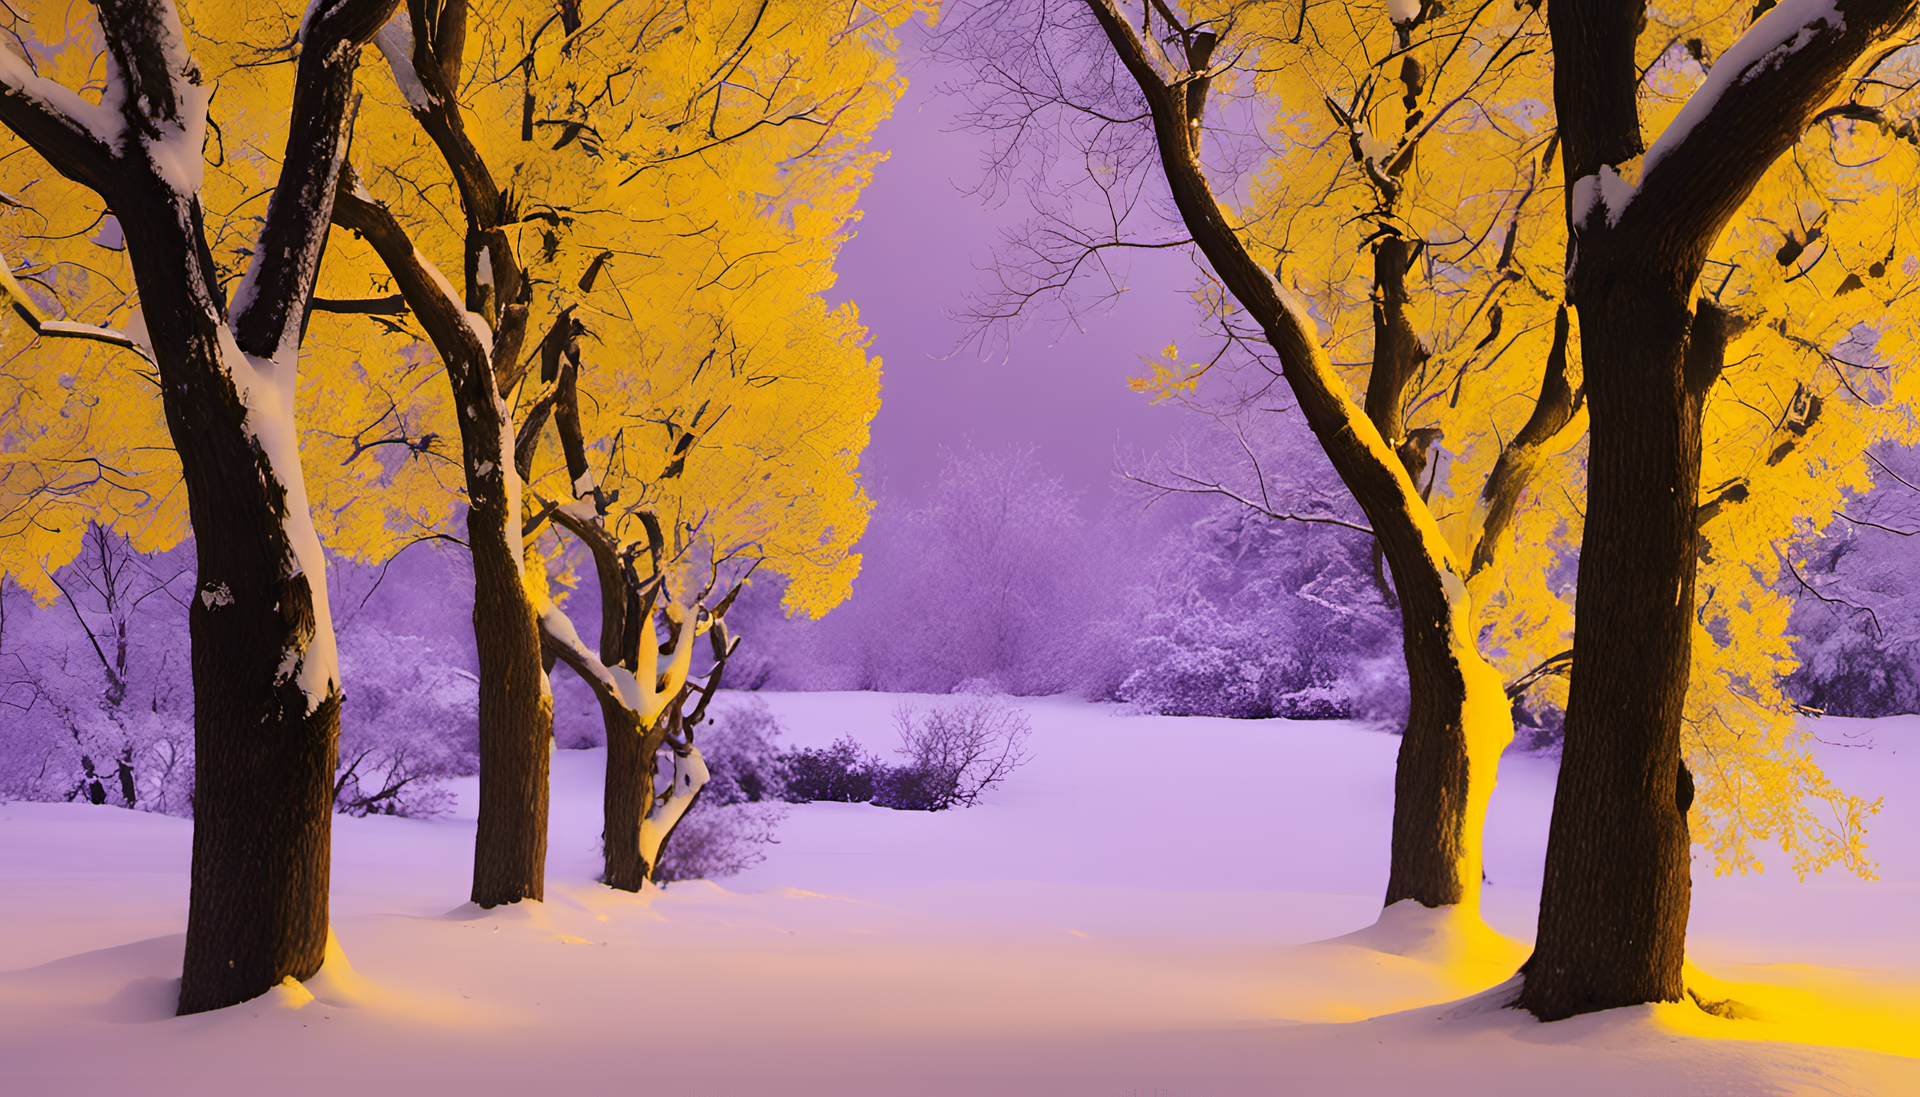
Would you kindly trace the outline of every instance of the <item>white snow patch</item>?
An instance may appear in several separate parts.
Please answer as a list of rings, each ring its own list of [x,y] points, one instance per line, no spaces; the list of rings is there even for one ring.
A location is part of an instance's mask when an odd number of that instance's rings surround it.
[[[546,901],[481,910],[463,902],[470,886],[477,779],[450,782],[462,805],[443,819],[333,818],[332,909],[335,943],[299,1010],[255,1004],[174,1020],[193,832],[191,821],[78,803],[0,804],[0,1030],[12,1092],[51,1092],[71,1083],[75,1062],[157,1092],[240,1092],[266,1078],[295,1093],[339,1084],[289,1067],[322,1053],[343,1078],[450,1079],[475,1093],[600,1093],[631,1058],[636,986],[672,987],[672,1008],[647,1013],[647,1036],[674,1050],[649,1062],[649,1085],[663,1093],[778,1093],[783,1097],[961,1097],[1093,1093],[1278,1094],[1540,1093],[1579,1097],[1705,1092],[1920,1093],[1911,1022],[1920,964],[1911,906],[1920,878],[1919,717],[1818,721],[1820,762],[1848,792],[1888,800],[1870,836],[1883,880],[1870,884],[1833,873],[1800,885],[1789,871],[1729,878],[1694,869],[1689,959],[1734,984],[1718,995],[1745,1001],[1749,988],[1804,1000],[1763,1021],[1724,1021],[1683,1005],[1633,1007],[1547,1025],[1501,1005],[1503,974],[1475,985],[1448,963],[1447,912],[1379,908],[1387,873],[1396,738],[1355,724],[1139,716],[1064,698],[1029,698],[1033,760],[979,808],[926,814],[839,803],[795,804],[765,862],[727,879],[622,894],[599,884],[604,750],[560,750],[554,755]],[[1490,817],[1488,925],[1521,942],[1533,928],[1556,768],[1551,757],[1511,757]],[[819,748],[846,734],[879,753],[898,745],[889,714],[901,703],[946,701],[875,693],[765,694],[790,746]],[[1208,788],[1147,828],[1121,788],[1172,741],[1205,753]],[[1893,1055],[1857,1049],[1876,1018],[1884,1039],[1909,1041]],[[1308,836],[1252,845],[1235,835]]]
[[[1583,225],[1593,212],[1596,202],[1601,204],[1609,227],[1616,226],[1625,210],[1637,194],[1637,187],[1623,179],[1611,165],[1602,165],[1597,175],[1585,176],[1575,181],[1572,199],[1573,224]]]
[[[655,862],[663,842],[691,806],[696,795],[710,781],[710,773],[698,748],[690,744],[684,757],[676,752],[671,788],[666,801],[654,807],[640,822],[639,843],[641,855],[650,865]]]
[[[282,653],[281,679],[295,678],[304,694],[309,714],[339,689],[338,658],[328,595],[325,558],[312,519],[299,453],[299,436],[295,418],[298,350],[297,325],[289,325],[295,330],[282,340],[282,349],[273,359],[258,358],[241,351],[228,327],[218,328],[224,363],[248,412],[244,427],[260,446],[285,493],[283,532],[295,557],[287,563],[291,574],[306,577],[314,618],[314,635],[304,648],[291,647]]]
[[[407,5],[402,5],[393,17],[375,34],[374,42],[387,62],[397,86],[411,109],[417,112],[429,110],[437,102],[424,87],[413,65],[414,40]]]
[[[485,319],[465,308],[464,299],[433,263],[415,247],[413,255],[415,260],[455,312],[461,315],[482,349],[487,355],[491,354],[493,346],[493,334]],[[470,417],[475,414],[470,406],[467,411]]]
[[[118,152],[124,136],[125,124],[121,112],[124,101],[124,81],[118,66],[107,56],[107,83],[100,104],[91,103],[58,82],[36,74],[27,59],[10,48],[0,49],[0,82],[47,109],[71,119],[108,148]],[[15,45],[9,38],[7,46]]]

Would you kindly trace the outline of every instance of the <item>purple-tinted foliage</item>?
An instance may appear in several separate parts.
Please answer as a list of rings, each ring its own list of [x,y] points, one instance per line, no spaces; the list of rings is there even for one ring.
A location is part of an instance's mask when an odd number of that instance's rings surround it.
[[[36,606],[25,592],[9,585],[0,595],[0,796],[42,800],[77,800],[182,815],[192,812],[193,753],[192,692],[186,599],[191,593],[195,554],[191,542],[164,554],[137,554],[119,537],[94,531],[81,557],[55,576],[65,593],[51,606]],[[463,583],[464,554],[427,544],[407,550],[384,568],[331,560],[329,578],[344,685],[336,805],[349,813],[431,814],[451,805],[437,779],[477,769],[476,660],[469,616],[471,583]]]
[[[1880,463],[1872,491],[1852,500],[1824,535],[1805,548],[1805,560],[1782,579],[1783,589],[1796,598],[1790,626],[1802,665],[1789,680],[1790,691],[1805,706],[1839,715],[1872,716],[1920,712],[1920,568],[1914,561],[1920,538],[1920,451],[1884,445],[1872,454]]]
[[[802,803],[817,801],[864,803],[874,799],[877,778],[885,772],[885,765],[850,736],[843,736],[825,748],[805,748],[782,757],[782,796],[791,802]]]
[[[895,809],[935,811],[974,806],[1030,758],[1024,749],[1032,730],[1026,714],[998,696],[977,695],[955,703],[936,706],[924,711],[911,705],[897,709],[893,717],[902,745],[895,751],[906,759],[901,766],[887,767],[876,774],[874,804]]]
[[[1097,568],[1107,557],[1088,541],[1073,499],[1025,448],[990,454],[966,447],[950,455],[928,506],[913,511],[879,505],[862,544],[863,568],[850,601],[820,621],[786,621],[779,610],[779,584],[764,581],[750,588],[734,611],[734,630],[744,639],[728,683],[741,688],[844,689],[947,693],[969,680],[985,679],[997,689],[1026,696],[1072,689],[1089,613],[1100,600]]]
[[[0,798],[79,801],[177,814],[190,813],[192,796],[192,699],[185,599],[193,592],[191,548],[152,556],[133,552],[123,539],[94,526],[88,531],[81,556],[54,577],[62,592],[49,606],[36,606],[30,595],[8,583],[0,593],[0,785]]]
[[[662,850],[654,878],[659,883],[695,878],[718,879],[733,875],[765,859],[764,847],[776,841],[775,830],[786,814],[782,765],[776,742],[783,731],[764,700],[756,697],[729,697],[715,705],[706,723],[695,730],[695,739],[709,770],[709,780]],[[659,769],[662,794],[674,771],[670,755],[663,750]]]
[[[879,508],[862,547],[866,562],[851,601],[819,622],[781,617],[776,583],[752,588],[735,611],[734,628],[744,639],[728,683],[742,689],[852,689],[944,693],[974,686],[1020,695],[1069,691],[1165,713],[1257,717],[1393,719],[1405,706],[1396,614],[1373,575],[1370,539],[1321,454],[1283,417],[1266,414],[1251,428],[1217,423],[1147,465],[1109,513],[1091,526],[1029,451],[951,453],[929,506],[912,512]],[[1262,515],[1239,500],[1264,498],[1275,513],[1294,513],[1304,521]],[[1261,456],[1265,473],[1250,472],[1249,452]]]
[[[411,546],[381,567],[330,561],[329,578],[345,698],[342,706],[339,768],[336,772],[336,809],[349,814],[433,815],[453,806],[439,779],[476,772],[478,767],[477,658],[471,623],[471,581],[466,553],[438,541]]]

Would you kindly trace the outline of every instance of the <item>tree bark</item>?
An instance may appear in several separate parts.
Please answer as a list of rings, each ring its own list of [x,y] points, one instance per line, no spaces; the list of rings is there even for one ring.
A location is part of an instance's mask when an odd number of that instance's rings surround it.
[[[1646,152],[1639,187],[1615,209],[1598,178],[1640,151],[1634,60],[1637,11],[1609,0],[1556,0],[1549,10],[1556,60],[1556,96],[1569,189],[1569,297],[1578,313],[1591,414],[1588,505],[1577,597],[1574,659],[1564,749],[1550,830],[1537,937],[1519,1004],[1545,1021],[1633,1003],[1681,1000],[1691,861],[1687,818],[1693,787],[1681,757],[1680,724],[1689,678],[1697,553],[1702,403],[1725,351],[1726,316],[1709,301],[1690,311],[1688,299],[1718,233],[1773,162],[1795,143],[1857,57],[1911,17],[1906,0],[1841,0],[1836,9],[1823,3],[1782,3],[1747,32],[1762,48],[1742,66],[1723,59],[1683,112],[1684,127]]]
[[[473,618],[479,658],[480,800],[471,900],[484,907],[543,897],[549,799],[552,705],[543,665],[537,617],[523,579],[518,493],[507,491],[506,478],[514,476],[512,447],[501,442],[510,435],[491,369],[483,363],[456,386],[456,403],[469,412],[461,421],[469,500],[467,527],[473,562],[475,599]]]
[[[639,825],[652,806],[659,738],[647,735],[630,710],[603,698],[601,706],[608,747],[607,770],[603,793],[604,824],[603,829],[604,871],[602,881],[612,888],[638,892],[650,876],[651,867],[642,856],[639,843]]]

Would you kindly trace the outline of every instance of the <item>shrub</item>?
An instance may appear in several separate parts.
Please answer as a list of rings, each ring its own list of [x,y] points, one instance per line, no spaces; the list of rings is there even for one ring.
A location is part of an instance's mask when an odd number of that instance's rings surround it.
[[[717,708],[697,734],[697,741],[711,776],[698,803],[715,806],[780,800],[783,789],[782,761],[775,743],[782,729],[765,700],[752,696]]]
[[[885,774],[886,768],[877,757],[870,754],[849,736],[843,736],[826,749],[806,748],[782,757],[783,771],[782,796],[790,802],[804,803],[813,801],[864,802],[872,800],[876,792],[876,776]]]
[[[342,712],[338,768],[335,775],[335,811],[352,816],[381,814],[424,819],[451,809],[456,799],[444,786],[444,779],[478,771],[477,678],[421,638],[392,635],[379,626],[357,622],[340,631],[342,676],[349,686]]]
[[[708,782],[671,834],[654,869],[653,881],[660,884],[689,879],[716,879],[732,876],[765,859],[764,847],[777,841],[774,832],[789,810],[778,801],[784,790],[781,761],[774,744],[782,729],[765,700],[755,697],[717,707],[697,733],[697,742],[709,772]],[[670,752],[662,751],[661,775],[670,781],[673,770]]]
[[[785,805],[773,803],[745,803],[710,805],[704,793],[675,828],[652,877],[658,885],[687,879],[716,879],[732,876],[765,859],[764,846],[778,841],[773,832],[786,815]]]
[[[895,809],[938,811],[957,805],[971,807],[1028,759],[1024,746],[1032,731],[1026,715],[999,697],[974,697],[924,712],[907,706],[895,711],[895,723],[903,744],[896,751],[908,759],[905,765],[888,769],[876,783],[874,803]]]

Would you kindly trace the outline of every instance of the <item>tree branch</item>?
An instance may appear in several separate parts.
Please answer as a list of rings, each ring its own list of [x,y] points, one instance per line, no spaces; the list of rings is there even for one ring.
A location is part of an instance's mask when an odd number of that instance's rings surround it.
[[[404,299],[417,315],[453,378],[456,391],[462,390],[469,370],[489,368],[489,350],[480,337],[485,329],[479,318],[464,309],[450,284],[414,246],[408,234],[384,204],[377,201],[361,185],[351,163],[343,165],[338,175],[337,196],[332,209],[332,222],[361,234],[375,249],[399,285]]]

